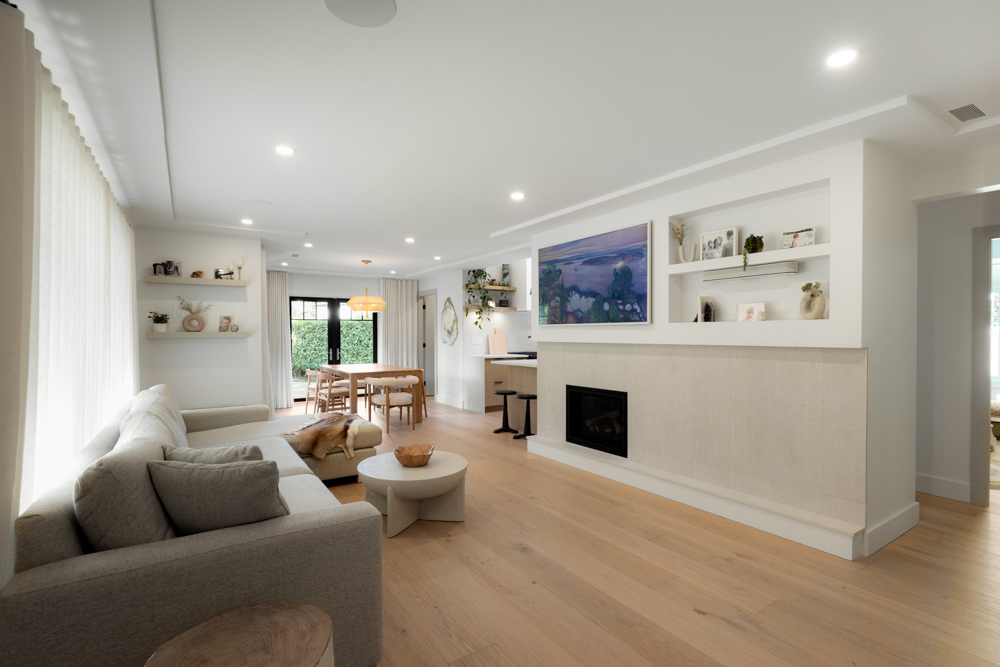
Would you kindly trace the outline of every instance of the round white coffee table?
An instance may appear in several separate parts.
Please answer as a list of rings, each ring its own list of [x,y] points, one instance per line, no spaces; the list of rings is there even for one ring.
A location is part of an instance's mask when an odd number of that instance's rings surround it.
[[[419,468],[408,468],[401,465],[392,452],[368,458],[357,465],[358,475],[366,490],[366,500],[387,517],[387,537],[394,537],[419,519],[441,521],[465,521],[465,479],[468,462],[462,456],[449,452],[435,451],[427,465]]]

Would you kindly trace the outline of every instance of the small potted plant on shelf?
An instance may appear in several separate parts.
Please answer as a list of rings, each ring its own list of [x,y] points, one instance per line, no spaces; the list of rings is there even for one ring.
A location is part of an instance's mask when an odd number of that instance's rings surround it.
[[[678,250],[680,262],[685,263],[693,261],[697,258],[697,244],[692,244],[690,258],[686,255],[684,242],[688,232],[687,223],[676,223],[671,222],[669,225],[671,234],[678,243]]]
[[[491,283],[491,277],[484,267],[468,271],[467,298],[467,307],[476,309],[476,316],[475,325],[482,330],[482,322],[489,319],[489,314],[494,308],[494,303],[490,296],[490,292],[487,288]],[[478,296],[478,304],[474,303]]]
[[[167,332],[167,325],[169,321],[169,315],[165,313],[159,313],[155,311],[150,311],[148,318],[152,320],[153,324],[153,331],[157,333],[163,333]]]
[[[747,267],[747,255],[761,252],[764,248],[764,244],[762,236],[757,236],[750,234],[745,241],[743,256],[743,270],[746,271]]]

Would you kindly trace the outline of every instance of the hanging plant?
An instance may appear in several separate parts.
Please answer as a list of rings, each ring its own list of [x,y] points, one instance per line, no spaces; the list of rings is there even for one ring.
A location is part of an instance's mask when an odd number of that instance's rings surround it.
[[[489,313],[494,310],[490,296],[490,292],[487,287],[492,279],[490,275],[485,268],[480,268],[469,271],[468,275],[471,281],[466,287],[467,293],[467,305],[470,307],[476,307],[476,316],[475,325],[482,330],[482,322],[489,319]],[[474,303],[477,296],[479,300],[478,306]]]
[[[755,236],[750,234],[745,241],[743,256],[743,270],[746,271],[747,265],[747,255],[763,251],[764,245],[762,236]]]

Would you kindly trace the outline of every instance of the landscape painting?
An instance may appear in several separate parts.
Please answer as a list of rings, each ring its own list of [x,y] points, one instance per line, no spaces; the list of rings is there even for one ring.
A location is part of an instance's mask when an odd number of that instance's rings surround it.
[[[634,323],[649,323],[649,276],[650,222],[541,249],[538,254],[539,294],[539,321],[541,325]]]

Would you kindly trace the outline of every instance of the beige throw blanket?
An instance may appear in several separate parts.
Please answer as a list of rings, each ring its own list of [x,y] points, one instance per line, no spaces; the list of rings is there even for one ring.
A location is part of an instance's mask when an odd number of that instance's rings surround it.
[[[331,416],[290,433],[298,436],[298,451],[302,454],[308,455],[321,460],[331,451],[338,447],[342,448],[349,460],[354,456],[353,444],[358,431],[365,420],[358,415],[336,413]]]

